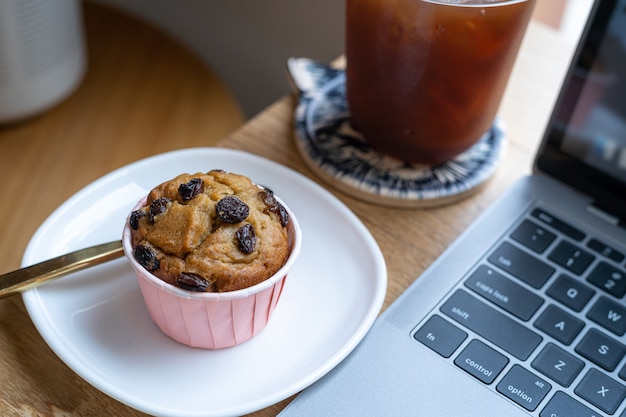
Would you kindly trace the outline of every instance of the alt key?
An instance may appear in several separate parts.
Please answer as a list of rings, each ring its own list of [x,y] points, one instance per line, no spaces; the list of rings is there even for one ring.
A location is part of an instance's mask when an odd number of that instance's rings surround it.
[[[549,392],[552,385],[518,365],[514,365],[508,373],[504,377],[497,386],[497,390],[504,395],[529,411],[534,411]]]

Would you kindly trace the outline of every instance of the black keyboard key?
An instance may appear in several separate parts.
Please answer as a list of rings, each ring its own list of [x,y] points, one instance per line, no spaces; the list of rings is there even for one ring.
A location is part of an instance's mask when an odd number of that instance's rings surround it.
[[[462,290],[457,290],[444,304],[440,309],[442,313],[480,335],[509,353],[521,360],[526,360],[541,342],[541,337],[521,324]]]
[[[580,276],[587,268],[595,258],[591,253],[586,251],[578,246],[566,241],[561,241],[548,257],[549,259],[573,273]]]
[[[566,345],[570,345],[584,327],[584,322],[554,305],[549,305],[542,313],[533,325],[560,342]]]
[[[532,367],[541,373],[564,387],[569,387],[573,381],[584,367],[584,362],[576,357],[553,344],[549,342],[535,359],[532,363]]]
[[[517,278],[535,288],[541,288],[550,277],[554,273],[555,269],[547,264],[522,250],[517,248],[510,243],[504,242],[494,251],[488,259],[493,264],[508,272]]]
[[[487,384],[491,384],[508,363],[508,358],[493,349],[482,342],[476,340],[472,340],[459,355],[454,362],[456,365],[481,381]]]
[[[625,255],[619,251],[603,243],[596,239],[592,239],[588,242],[587,246],[591,249],[605,257],[617,263],[621,263],[625,259]]]
[[[619,304],[606,297],[600,297],[591,308],[587,314],[587,317],[598,324],[620,337],[626,333],[626,308],[623,304]]]
[[[553,397],[539,415],[539,417],[600,417],[597,412],[594,411],[577,400],[564,393],[559,390]]]
[[[548,246],[553,242],[556,237],[556,235],[542,227],[531,221],[526,220],[521,223],[511,235],[512,238],[537,253],[543,253]]]
[[[550,286],[546,292],[549,296],[575,311],[580,312],[584,308],[595,293],[595,291],[578,281],[564,274],[560,274],[557,278],[554,283]]]
[[[471,275],[465,283],[466,287],[493,303],[521,319],[525,321],[529,320],[543,303],[543,299],[532,292],[512,281],[488,266],[482,265]]]
[[[613,371],[621,360],[626,352],[626,346],[614,339],[595,329],[591,329],[585,335],[575,349],[581,355],[608,371]]]
[[[535,209],[532,213],[534,217],[549,225],[555,229],[565,234],[571,238],[578,241],[582,241],[585,237],[585,233],[547,212],[543,210],[539,209]]]
[[[448,359],[467,337],[467,333],[459,329],[455,326],[439,316],[433,316],[415,333],[414,338],[437,353]]]
[[[622,380],[626,380],[626,366],[625,364],[619,372],[618,375]]]
[[[614,414],[626,395],[626,387],[608,376],[595,369],[590,369],[574,391],[578,395],[608,414]]]
[[[622,298],[626,293],[626,272],[613,266],[606,262],[600,262],[590,273],[587,279],[589,282],[601,289],[618,298]]]
[[[551,388],[550,384],[537,376],[518,365],[514,365],[504,377],[497,386],[496,389],[501,393],[521,406],[530,411],[534,411],[545,397]]]

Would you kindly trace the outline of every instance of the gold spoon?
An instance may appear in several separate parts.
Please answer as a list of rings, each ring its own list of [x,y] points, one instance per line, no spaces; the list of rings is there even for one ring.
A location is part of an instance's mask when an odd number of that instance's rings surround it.
[[[72,252],[20,269],[0,275],[0,299],[35,287],[53,279],[102,263],[115,259],[123,255],[122,241],[114,241],[89,247]]]

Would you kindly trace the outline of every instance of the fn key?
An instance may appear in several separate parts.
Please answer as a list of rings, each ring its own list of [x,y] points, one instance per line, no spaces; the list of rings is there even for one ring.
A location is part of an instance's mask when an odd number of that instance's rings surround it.
[[[433,316],[415,333],[414,338],[437,353],[446,358],[450,357],[466,338],[467,334],[442,318],[437,315]]]

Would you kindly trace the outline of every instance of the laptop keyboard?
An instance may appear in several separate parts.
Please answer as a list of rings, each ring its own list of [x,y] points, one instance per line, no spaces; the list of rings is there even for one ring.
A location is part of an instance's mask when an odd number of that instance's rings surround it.
[[[597,417],[603,415],[626,417],[626,346],[622,337],[626,332],[626,304],[622,299],[626,293],[625,254],[590,234],[542,209],[534,209],[488,253],[428,320],[417,328],[414,338],[453,363],[459,368],[534,415],[541,417]]]

